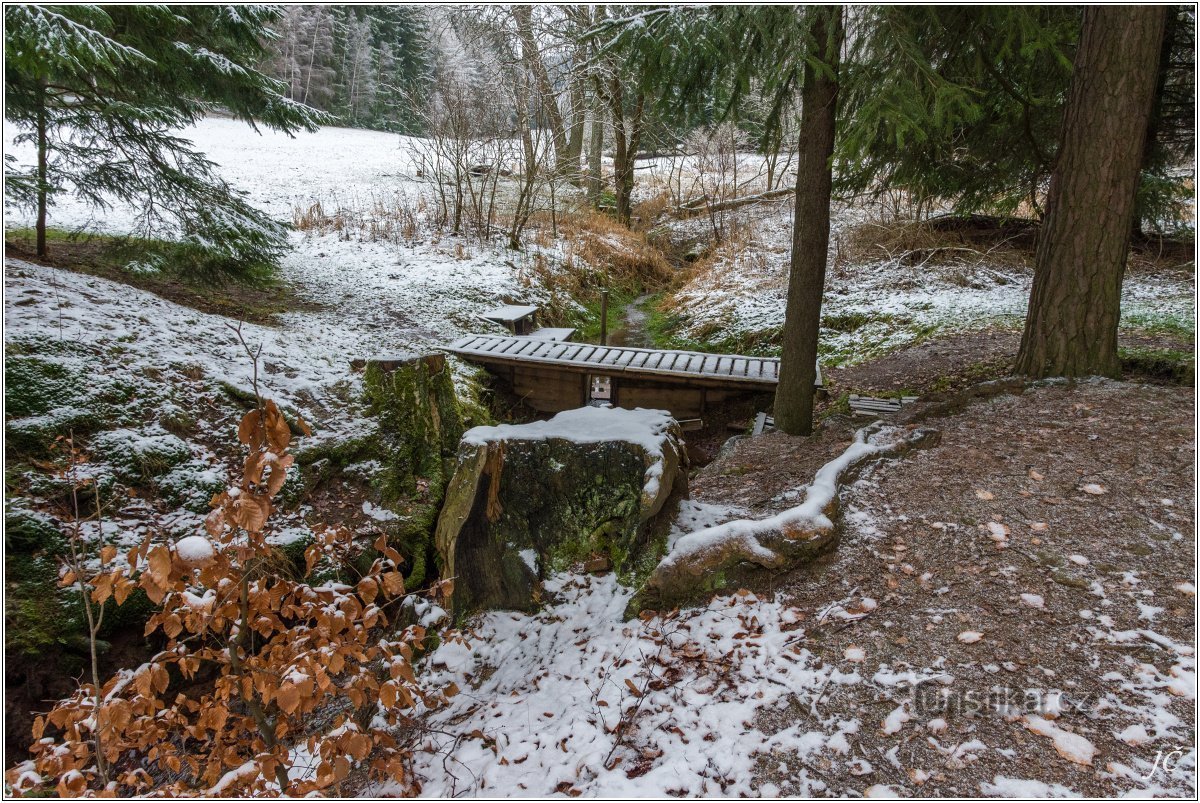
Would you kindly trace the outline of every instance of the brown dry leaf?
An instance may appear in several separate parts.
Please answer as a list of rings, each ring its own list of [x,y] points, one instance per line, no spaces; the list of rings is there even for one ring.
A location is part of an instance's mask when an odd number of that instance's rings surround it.
[[[378,593],[379,589],[378,582],[372,577],[365,577],[357,584],[356,589],[358,594],[365,604],[369,604],[374,600]]]
[[[1040,481],[1044,479],[1044,475],[1037,471],[1033,469],[1029,469],[1028,474],[1030,478],[1036,481]]]
[[[135,586],[133,582],[127,578],[120,576],[114,586],[113,592],[115,601],[119,605],[123,605]]]
[[[171,566],[171,556],[168,548],[164,545],[159,545],[150,551],[148,555],[148,574],[156,585],[165,588],[169,581]]]
[[[266,521],[268,510],[259,500],[254,497],[243,494],[233,501],[232,507],[232,518],[237,525],[248,532],[255,533],[260,532]]]
[[[118,551],[116,546],[110,545],[106,545],[100,549],[100,559],[102,564],[107,563],[114,559]]]
[[[287,477],[286,469],[279,460],[268,462],[271,468],[271,472],[269,477],[267,486],[268,490],[268,495],[273,496],[277,494],[284,484]]]
[[[146,592],[147,596],[151,602],[157,605],[161,603],[165,595],[165,589],[157,584],[148,573],[141,575],[140,581],[140,585]],[[153,626],[149,625],[145,635],[149,635],[153,630]]]
[[[297,416],[297,427],[307,436],[312,436],[312,431],[310,426],[301,416]]]
[[[640,698],[643,694],[636,686],[633,681],[628,678],[624,680],[626,685],[635,696]]]
[[[458,694],[460,690],[456,683],[452,682],[442,690],[446,698],[452,698]]]
[[[262,478],[262,471],[266,464],[264,453],[256,449],[252,451],[247,457],[244,463],[243,470],[243,474],[246,481],[256,484],[260,483]]]
[[[240,423],[238,431],[238,438],[241,443],[255,445],[251,443],[260,422],[260,412],[257,408],[249,412],[245,415]]]
[[[112,595],[114,576],[110,574],[103,574],[94,579],[94,587],[91,597],[95,603],[102,604]]]
[[[160,665],[154,665],[151,670],[152,681],[155,689],[161,694],[165,692],[169,684],[169,676],[165,668]]]
[[[385,592],[389,596],[395,597],[403,595],[405,590],[403,576],[400,572],[388,572],[383,574],[381,578]]]
[[[281,686],[276,696],[276,703],[285,713],[290,714],[296,710],[299,704],[300,698],[299,688],[294,684],[289,683]]]
[[[267,441],[272,450],[280,454],[287,448],[291,438],[291,431],[274,401],[267,401],[265,405],[265,425]]]
[[[225,525],[225,507],[218,507],[209,513],[205,520],[205,530],[210,536],[217,537],[223,533]]]

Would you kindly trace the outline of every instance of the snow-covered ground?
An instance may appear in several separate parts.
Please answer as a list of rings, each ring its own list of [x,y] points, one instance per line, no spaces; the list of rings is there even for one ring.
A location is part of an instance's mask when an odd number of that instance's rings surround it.
[[[337,234],[291,233],[294,249],[284,258],[281,273],[303,296],[322,305],[322,310],[282,314],[282,327],[246,327],[251,344],[264,343],[264,358],[280,369],[264,378],[266,389],[287,398],[302,390],[320,397],[322,387],[347,377],[349,359],[435,347],[483,325],[475,314],[503,301],[514,299],[544,300],[545,295],[530,279],[522,256],[498,247],[455,248],[456,242],[427,240],[410,243],[340,239]],[[259,134],[241,122],[212,117],[182,133],[219,166],[216,172],[247,194],[250,201],[278,219],[291,221],[294,209],[318,203],[364,210],[397,194],[417,195],[425,185],[413,176],[407,141],[398,135],[353,129],[328,128],[291,137],[265,130]],[[49,293],[56,282],[70,311],[49,319],[40,305],[19,308],[9,301],[5,335],[56,328],[61,316],[69,336],[108,341],[133,333],[132,348],[149,354],[202,352],[216,369],[234,381],[247,378],[245,360],[221,321],[111,282],[21,266],[22,277],[6,278],[10,290],[23,294]],[[125,234],[135,224],[131,211],[119,207],[97,212],[69,197],[60,198],[50,212],[51,226]],[[28,226],[33,221],[27,210],[6,209],[6,228]],[[5,151],[26,162],[33,156],[28,146],[12,147],[10,132]],[[143,325],[151,317],[157,326]]]
[[[806,758],[826,752],[844,756],[850,750],[846,737],[860,729],[859,721],[821,712],[819,699],[828,686],[863,682],[854,665],[824,664],[799,645],[803,635],[797,610],[746,595],[717,598],[705,608],[665,621],[622,621],[630,593],[607,577],[560,575],[545,585],[559,600],[534,617],[496,611],[477,624],[471,650],[458,644],[441,648],[433,657],[435,682],[458,681],[465,689],[449,708],[435,714],[429,725],[465,735],[478,729],[482,737],[459,740],[433,735],[416,765],[427,795],[495,794],[539,797],[562,793],[626,797],[677,795],[770,796],[773,790],[755,783],[761,764],[773,755],[793,762],[807,792],[820,792],[826,785],[801,769]],[[760,716],[785,711],[796,697],[805,701],[805,721],[772,735],[764,734]],[[486,667],[490,676],[474,689],[469,680]]]
[[[563,575],[546,583],[556,599],[535,616],[491,612],[473,625],[472,650],[449,643],[432,656],[432,682],[456,680],[465,691],[428,723],[451,734],[481,734],[461,740],[432,733],[415,766],[427,794],[594,795],[887,793],[893,790],[871,783],[853,746],[863,729],[924,729],[958,761],[987,748],[942,738],[936,722],[911,720],[901,704],[867,718],[828,711],[825,702],[836,688],[870,683],[889,694],[924,679],[938,682],[950,669],[931,658],[864,674],[858,653],[824,661],[802,646],[802,616],[785,604],[737,594],[666,620],[622,621],[630,592],[610,577]],[[281,273],[321,310],[285,313],[279,327],[244,325],[246,340],[263,346],[264,391],[330,433],[357,428],[344,406],[351,358],[434,347],[481,325],[475,316],[489,305],[512,300],[544,301],[546,294],[520,257],[500,247],[457,248],[453,240],[371,241],[297,232]],[[164,365],[200,365],[206,375],[248,387],[251,367],[226,319],[185,308],[120,283],[5,259],[5,339],[39,337],[83,344],[107,357],[87,366],[97,376],[141,376]],[[341,128],[287,137],[214,117],[187,134],[254,203],[282,220],[316,202],[360,208],[421,190],[402,137]],[[877,261],[831,269],[826,314],[863,316],[867,321],[846,331],[826,330],[825,352],[849,363],[924,335],[928,328],[1015,324],[1024,310],[1030,277],[991,269],[964,277],[947,270]],[[714,340],[773,329],[782,323],[788,224],[784,205],[755,224],[762,248],[744,253],[681,290],[675,303],[691,317],[690,330]],[[1193,279],[1182,274],[1176,277],[1133,275],[1126,281],[1125,317],[1192,319]],[[133,217],[119,209],[98,214],[64,198],[51,211],[52,226],[127,232]],[[1066,787],[1019,780],[1015,770],[979,786],[979,795],[1066,794]],[[685,509],[672,540],[743,513],[693,501]],[[827,615],[835,618],[866,602],[831,589]],[[1149,702],[1172,679],[1138,676],[1133,668],[1128,682],[1146,688]],[[29,225],[29,214],[6,209],[6,227]],[[28,161],[29,148],[12,149],[8,140],[4,151]],[[1180,665],[1194,673],[1194,664],[1181,654]],[[786,776],[786,789],[767,779]],[[827,772],[842,780],[831,788]]]
[[[825,365],[852,365],[937,334],[991,327],[1020,328],[1026,311],[1032,280],[1031,270],[1003,262],[965,253],[961,259],[900,260],[880,251],[864,261],[851,261],[840,254],[852,228],[867,221],[865,210],[841,205],[834,211],[819,355]],[[686,318],[681,337],[731,343],[762,340],[777,342],[784,320],[791,237],[791,207],[781,201],[741,213],[742,238],[716,252],[716,258],[669,298],[672,308]],[[1154,330],[1163,327],[1194,333],[1195,277],[1191,269],[1173,271],[1127,272],[1122,290],[1122,326]],[[695,228],[708,224],[694,220],[675,225]]]

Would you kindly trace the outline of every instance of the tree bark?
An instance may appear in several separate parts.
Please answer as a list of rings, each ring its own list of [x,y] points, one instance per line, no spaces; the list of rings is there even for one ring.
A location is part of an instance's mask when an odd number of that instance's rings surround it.
[[[573,79],[569,94],[571,109],[571,121],[567,129],[567,147],[564,157],[565,166],[568,171],[565,176],[574,186],[579,186],[583,183],[580,168],[580,163],[583,150],[583,138],[587,104],[582,80]]]
[[[578,152],[576,152],[576,165],[570,165],[569,148],[566,127],[561,110],[558,105],[558,100],[536,41],[532,26],[532,18],[531,7],[527,5],[515,5],[512,10],[522,48],[522,56],[527,69],[533,77],[538,91],[538,103],[546,117],[551,131],[555,155],[555,173],[564,176],[578,171]]]
[[[602,106],[597,101],[592,104],[590,131],[589,135],[587,193],[588,201],[593,207],[598,205],[603,185],[602,156],[604,129],[604,114]]]
[[[45,259],[47,252],[46,238],[48,194],[48,142],[46,105],[47,81],[44,77],[38,81],[38,107],[36,131],[37,144],[37,215],[35,227],[36,231],[36,255]]]
[[[1084,11],[1081,36],[1065,114],[1057,163],[1052,173],[1045,220],[1037,246],[1034,281],[1016,371],[1032,377],[1101,375],[1116,377],[1120,371],[1117,344],[1121,288],[1132,230],[1138,182],[1164,31],[1166,8],[1161,6],[1087,6]]]
[[[635,156],[640,140],[642,119],[646,96],[639,89],[632,112],[627,112],[624,105],[624,89],[615,73],[610,82],[610,89],[606,96],[612,119],[614,142],[614,189],[618,221],[627,226],[631,223],[631,197],[633,189]]]
[[[780,375],[774,405],[775,426],[791,435],[809,435],[812,431],[817,349],[822,298],[828,257],[832,179],[832,157],[835,137],[839,62],[844,31],[842,6],[809,7],[810,45],[823,68],[818,70],[811,59],[806,60],[803,79],[801,119],[798,146],[799,160],[797,173],[795,213],[789,287],[783,336]]]

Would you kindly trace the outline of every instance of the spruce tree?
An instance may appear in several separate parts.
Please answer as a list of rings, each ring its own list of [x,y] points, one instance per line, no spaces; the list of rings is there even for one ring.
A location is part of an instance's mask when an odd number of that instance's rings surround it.
[[[1033,287],[1017,364],[1018,372],[1035,377],[1100,375],[1117,376],[1120,371],[1117,344],[1121,288],[1135,212],[1136,194],[1161,57],[1166,11],[1163,6],[1092,6],[1085,9],[1058,159],[1050,186],[1047,217],[1038,243]]]
[[[802,88],[802,106],[798,147],[799,157],[788,297],[783,334],[779,381],[774,404],[775,426],[791,435],[809,435],[812,431],[818,337],[828,255],[832,177],[832,159],[835,143],[840,55],[844,34],[842,6],[819,6],[806,9],[808,38]]]
[[[146,241],[173,240],[172,256],[212,276],[259,277],[275,263],[286,246],[285,227],[249,205],[240,193],[215,174],[213,165],[179,131],[218,108],[249,124],[289,132],[315,129],[324,119],[320,113],[283,97],[281,84],[254,69],[264,55],[262,40],[278,10],[259,6],[56,6],[12,5],[5,8],[6,119],[22,132],[14,139],[34,142],[39,157],[31,171],[6,157],[6,187],[11,201],[37,210],[37,253],[44,257],[48,211],[57,195],[70,192],[101,209],[120,202],[139,210],[136,236]]]

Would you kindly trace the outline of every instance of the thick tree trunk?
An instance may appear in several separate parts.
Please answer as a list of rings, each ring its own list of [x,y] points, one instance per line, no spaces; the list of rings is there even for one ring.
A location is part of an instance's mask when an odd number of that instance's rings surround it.
[[[569,175],[569,171],[577,171],[578,153],[576,151],[576,163],[574,167],[570,166],[569,150],[566,127],[545,63],[542,59],[532,25],[531,7],[526,5],[515,5],[512,10],[522,47],[523,59],[536,84],[538,95],[538,104],[542,110],[550,127],[555,155],[555,170],[558,175]]]
[[[587,195],[589,201],[594,207],[598,204],[603,185],[602,157],[604,130],[604,116],[603,109],[597,101],[593,105],[589,137]]]
[[[1135,198],[1164,31],[1166,8],[1151,6],[1086,6],[1081,35],[1064,121],[1061,144],[1048,195],[1046,219],[1039,238],[1033,286],[1016,371],[1034,377],[1099,375],[1118,376],[1120,368],[1117,346],[1121,288],[1135,210]]]
[[[631,197],[634,184],[634,160],[640,140],[645,98],[644,92],[638,91],[632,113],[627,113],[624,106],[624,91],[619,78],[614,75],[610,82],[610,88],[606,96],[612,117],[614,140],[614,188],[618,221],[627,226],[631,223]]]
[[[46,236],[48,195],[48,142],[46,104],[47,81],[43,78],[39,80],[39,101],[37,119],[37,184],[36,255],[45,258],[47,254]]]
[[[817,71],[809,61],[804,69],[792,255],[779,380],[774,406],[774,417],[777,428],[794,435],[806,435],[812,432],[813,404],[819,326],[828,252],[832,179],[832,157],[834,144],[840,51],[844,34],[841,6],[810,7],[810,42],[826,69]]]
[[[568,171],[565,175],[571,183],[577,186],[582,185],[580,166],[583,147],[584,124],[586,113],[586,95],[581,81],[575,80],[572,84],[569,95],[571,107],[571,121],[567,131],[567,147],[564,157],[565,164]]]

